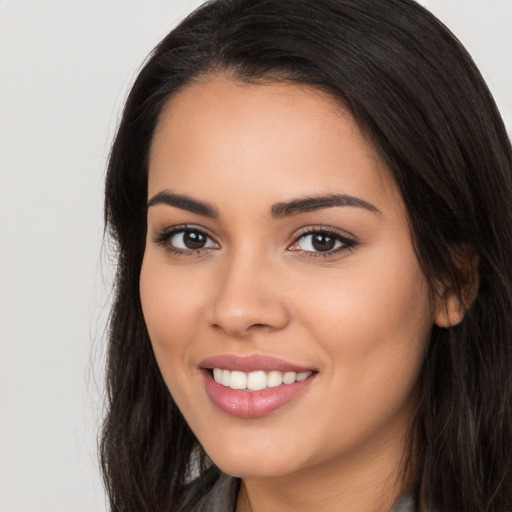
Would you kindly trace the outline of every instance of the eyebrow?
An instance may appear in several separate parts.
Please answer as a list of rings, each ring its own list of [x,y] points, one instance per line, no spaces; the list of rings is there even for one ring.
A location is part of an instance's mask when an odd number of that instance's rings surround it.
[[[301,198],[296,199],[285,202],[280,202],[273,205],[270,210],[270,217],[275,220],[295,215],[302,214],[328,208],[337,207],[352,207],[365,209],[373,213],[380,214],[380,211],[372,204],[362,199],[352,196],[344,194],[331,194],[325,195]],[[216,219],[220,216],[218,209],[207,202],[193,199],[185,195],[177,194],[166,191],[161,191],[151,198],[147,204],[147,209],[159,204],[163,204],[171,206],[203,216]]]
[[[184,195],[171,193],[167,191],[163,191],[158,193],[149,200],[146,207],[149,208],[159,204],[165,204],[203,216],[216,219],[219,217],[219,213],[218,209],[206,202],[197,200]]]
[[[285,202],[278,203],[272,206],[270,213],[271,218],[278,219],[294,215],[306,213],[323,209],[335,207],[349,207],[362,208],[374,213],[380,214],[380,211],[372,204],[362,199],[352,196],[344,194],[330,194],[326,195],[301,198]]]

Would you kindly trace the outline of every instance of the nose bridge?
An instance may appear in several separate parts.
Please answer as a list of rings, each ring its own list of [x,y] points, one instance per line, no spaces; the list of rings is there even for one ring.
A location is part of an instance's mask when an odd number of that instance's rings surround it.
[[[286,326],[289,320],[288,313],[279,284],[278,266],[273,258],[264,252],[250,247],[238,248],[231,250],[222,263],[222,268],[218,275],[216,292],[212,310],[211,320],[212,324],[233,336],[242,337],[255,330],[277,330]]]

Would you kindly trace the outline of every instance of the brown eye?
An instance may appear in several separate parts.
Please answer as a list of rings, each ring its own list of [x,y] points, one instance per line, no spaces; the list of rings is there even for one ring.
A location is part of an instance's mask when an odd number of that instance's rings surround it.
[[[189,249],[195,250],[203,248],[206,244],[208,239],[206,236],[199,232],[193,231],[185,231],[182,236],[184,246]]]
[[[171,252],[179,252],[184,253],[189,252],[200,251],[204,249],[219,248],[219,246],[212,238],[202,231],[195,229],[177,229],[159,234],[155,239],[155,243],[162,245],[167,250]]]
[[[323,233],[313,234],[312,237],[311,244],[314,249],[318,251],[328,251],[334,249],[336,242],[335,238],[328,234]]]
[[[313,228],[308,231],[303,233],[296,238],[288,250],[300,253],[304,256],[309,257],[315,257],[320,256],[327,257],[336,255],[344,251],[350,251],[358,245],[357,241],[350,237],[341,233],[327,229],[317,228]]]
[[[342,241],[339,236],[326,232],[314,232],[302,236],[297,243],[298,249],[307,252],[328,252],[340,248],[345,245]]]

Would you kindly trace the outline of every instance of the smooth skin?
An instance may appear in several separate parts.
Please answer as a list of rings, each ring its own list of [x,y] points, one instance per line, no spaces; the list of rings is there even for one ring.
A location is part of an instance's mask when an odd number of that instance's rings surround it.
[[[171,394],[208,455],[225,472],[243,479],[236,512],[308,511],[387,512],[407,485],[399,470],[407,435],[417,402],[418,377],[430,329],[436,321],[445,325],[459,322],[463,311],[449,293],[431,294],[414,252],[404,204],[387,167],[381,162],[351,116],[331,97],[310,87],[284,83],[242,84],[227,76],[209,76],[174,95],[162,115],[150,151],[148,200],[166,192],[209,204],[216,216],[156,201],[148,209],[148,232],[140,283],[143,310],[156,358]],[[270,355],[318,372],[305,392],[277,411],[259,418],[239,418],[220,411],[207,396],[199,363],[205,358],[219,354]],[[348,194],[367,205],[331,206],[275,217],[272,206],[308,197],[316,197]],[[320,244],[313,244],[311,229],[320,237]]]

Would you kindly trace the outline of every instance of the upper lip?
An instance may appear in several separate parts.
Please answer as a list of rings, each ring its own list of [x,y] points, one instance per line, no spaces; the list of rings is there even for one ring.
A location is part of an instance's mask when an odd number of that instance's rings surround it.
[[[310,367],[306,367],[295,364],[273,356],[265,355],[256,355],[242,356],[231,354],[222,354],[205,358],[199,363],[199,367],[207,369],[219,368],[234,371],[250,372],[259,370],[266,371],[294,372],[299,373],[310,371],[315,371]]]

